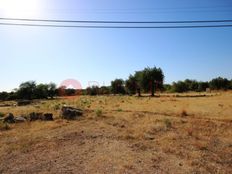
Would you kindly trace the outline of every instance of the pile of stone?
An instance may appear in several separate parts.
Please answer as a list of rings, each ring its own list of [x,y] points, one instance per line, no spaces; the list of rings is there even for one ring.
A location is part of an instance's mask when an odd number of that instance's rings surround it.
[[[33,112],[34,113],[31,113],[27,116],[15,116],[11,113],[7,114],[3,119],[3,122],[8,123],[19,123],[29,121],[34,121],[38,120],[47,121],[53,121],[53,114],[51,113],[44,113],[46,114],[41,113],[37,113]]]
[[[54,119],[53,118],[53,114],[51,113],[44,113],[46,114],[33,112],[29,114],[29,121],[34,121],[38,120],[47,121],[53,121]]]
[[[1,120],[6,123],[19,123],[23,122],[30,121],[30,122],[39,120],[44,121],[53,121],[53,114],[51,113],[45,113],[33,112],[26,116],[15,116],[11,113],[8,114],[4,117],[0,119]],[[74,120],[78,118],[83,115],[83,110],[82,110],[78,108],[63,106],[61,110],[61,118],[69,120]]]
[[[63,106],[61,110],[61,117],[64,119],[70,120],[74,120],[83,115],[83,110],[76,108],[71,107]]]
[[[15,116],[11,113],[10,113],[8,114],[3,118],[3,122],[10,123],[14,123],[25,122],[26,120],[27,119],[21,116]]]

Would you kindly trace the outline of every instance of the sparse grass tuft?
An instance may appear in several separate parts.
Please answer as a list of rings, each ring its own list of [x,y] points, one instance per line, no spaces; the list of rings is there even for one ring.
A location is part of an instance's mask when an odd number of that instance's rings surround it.
[[[117,112],[122,112],[123,111],[120,107],[119,109],[118,107]]]
[[[97,109],[95,112],[98,117],[101,117],[102,115],[103,114],[101,109]]]
[[[171,128],[172,126],[172,122],[168,119],[164,119],[164,123],[166,127],[167,128]]]
[[[9,124],[7,123],[0,122],[0,130],[9,130],[10,128]]]
[[[53,108],[55,109],[53,110],[60,110],[61,109],[61,105],[59,104],[55,104]]]
[[[187,129],[187,132],[189,136],[192,136],[193,134],[193,130],[194,129],[191,128]]]

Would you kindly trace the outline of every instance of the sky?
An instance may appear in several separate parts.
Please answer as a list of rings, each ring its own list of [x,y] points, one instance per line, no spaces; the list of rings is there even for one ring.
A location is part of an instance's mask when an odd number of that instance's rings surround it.
[[[75,79],[80,82],[83,88],[93,84],[107,85],[116,78],[126,79],[131,74],[146,67],[161,67],[165,76],[165,83],[187,79],[195,79],[201,81],[207,81],[219,76],[232,79],[232,28],[206,28],[184,29],[102,29],[68,28],[29,27],[15,26],[0,26],[0,91],[9,91],[18,87],[20,83],[30,80],[34,80],[38,83],[45,83],[54,82],[59,86],[65,79]],[[232,19],[232,0],[142,0],[103,0],[99,1],[89,0],[21,0],[20,2],[16,0],[0,0],[0,17],[19,18],[78,20],[144,21],[204,20],[211,20]]]

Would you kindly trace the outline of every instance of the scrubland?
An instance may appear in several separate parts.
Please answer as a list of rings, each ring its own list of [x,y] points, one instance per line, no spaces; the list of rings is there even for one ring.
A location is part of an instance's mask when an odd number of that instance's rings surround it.
[[[232,92],[222,92],[198,97],[197,94],[175,95],[160,95],[160,97],[110,96],[81,96],[50,100],[45,100],[37,101],[31,105],[25,106],[14,106],[14,102],[7,102],[10,106],[4,106],[5,102],[1,102],[0,112],[5,114],[10,112],[16,115],[25,115],[31,112],[50,112],[54,114],[56,120],[48,122],[37,121],[14,124],[9,124],[9,130],[0,130],[0,173],[134,173],[227,173],[232,173]],[[84,109],[84,115],[76,120],[72,121],[64,120],[60,118],[60,110],[63,105],[73,106]]]

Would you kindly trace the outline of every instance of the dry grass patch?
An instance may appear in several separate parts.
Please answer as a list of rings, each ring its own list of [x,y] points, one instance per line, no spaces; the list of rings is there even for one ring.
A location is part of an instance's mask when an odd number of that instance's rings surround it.
[[[232,157],[232,124],[231,119],[232,107],[230,107],[232,98],[232,93],[223,93],[220,96],[191,98],[183,97],[176,99],[175,97],[155,98],[144,97],[142,98],[123,96],[80,96],[77,98],[48,101],[42,101],[35,106],[19,107],[1,107],[0,112],[5,113],[11,112],[16,116],[21,114],[33,112],[49,112],[59,115],[59,107],[64,104],[75,107],[81,107],[87,111],[81,119],[73,121],[62,120],[57,118],[54,122],[43,122],[37,121],[32,123],[12,124],[10,131],[0,131],[0,173],[103,173],[154,173],[154,171],[158,173],[232,173],[231,161]]]

